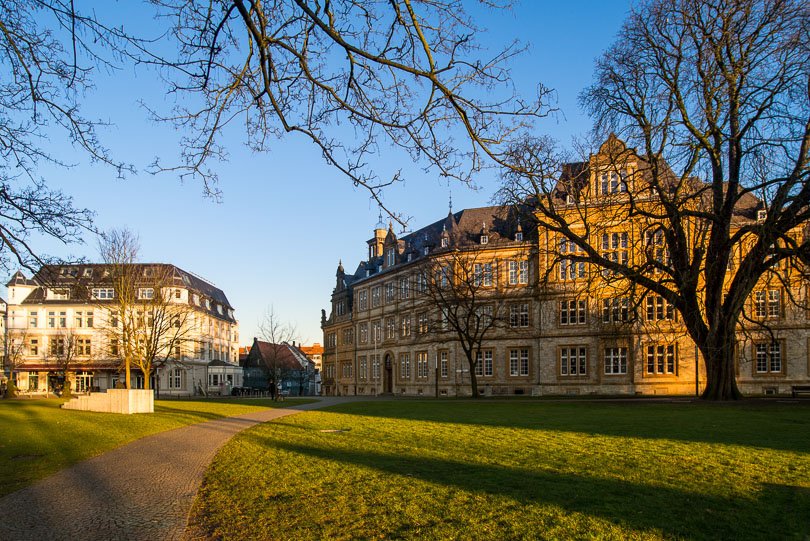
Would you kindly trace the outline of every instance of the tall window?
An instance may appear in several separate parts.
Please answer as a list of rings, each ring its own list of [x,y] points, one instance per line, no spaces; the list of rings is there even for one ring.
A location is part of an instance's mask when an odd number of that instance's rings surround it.
[[[395,263],[395,255],[396,253],[394,248],[389,248],[386,254],[386,263],[389,267],[394,265]]]
[[[395,283],[392,281],[386,284],[386,291],[385,298],[386,302],[393,302],[395,299],[396,293],[396,288]]]
[[[775,318],[781,316],[781,293],[779,289],[770,289],[766,290],[759,290],[754,292],[754,308],[755,316],[761,318]]]
[[[28,344],[28,354],[31,356],[39,356],[39,339],[35,338],[30,338]]]
[[[559,278],[562,280],[573,280],[585,278],[585,262],[581,261],[576,261],[572,259],[565,257],[566,253],[574,255],[582,253],[582,249],[573,242],[568,241],[566,238],[562,237],[559,240],[559,253],[561,257],[559,264]]]
[[[366,344],[368,341],[368,327],[367,323],[362,323],[358,325],[359,343],[362,344]]]
[[[367,379],[367,356],[358,356],[358,379],[363,380]]]
[[[586,324],[587,301],[583,299],[565,299],[560,301],[560,325],[564,326]]]
[[[379,380],[380,376],[380,354],[376,354],[371,357],[372,359],[372,378],[375,380]]]
[[[772,342],[758,343],[755,344],[756,370],[757,373],[782,373],[781,343],[777,341]]]
[[[513,349],[509,351],[510,359],[509,366],[510,368],[510,376],[529,376],[529,351],[526,347],[522,349]]]
[[[396,335],[396,325],[395,318],[389,316],[386,320],[386,339],[394,339]]]
[[[602,234],[601,246],[602,250],[602,256],[613,263],[624,265],[628,264],[628,233],[624,232],[620,233],[606,233]],[[613,270],[605,269],[604,274],[609,275],[615,274]]]
[[[646,321],[674,320],[674,309],[673,305],[660,296],[654,295],[646,296]]]
[[[650,230],[645,233],[645,247],[648,260],[654,263],[654,272],[660,272],[660,266],[670,266],[671,262],[668,250],[666,244],[664,232],[660,227],[654,230]]]
[[[514,328],[525,328],[529,326],[529,303],[518,303],[510,306],[510,326]]]
[[[520,260],[516,261],[508,261],[508,280],[510,285],[524,284],[528,284],[528,261],[524,260]]]
[[[493,376],[493,351],[488,349],[489,350],[478,351],[476,354],[476,363],[475,374],[481,376]]]
[[[419,293],[425,293],[427,290],[427,274],[423,271],[416,274],[415,278],[416,282],[416,291]]]
[[[610,298],[602,299],[602,318],[604,323],[616,323],[629,321],[630,316],[629,309],[629,299],[625,297],[621,298]]]
[[[411,315],[405,315],[401,317],[401,336],[406,337],[411,335]]]
[[[183,370],[179,368],[175,368],[169,371],[169,380],[168,384],[170,389],[181,389],[182,387],[183,374],[184,374]]]
[[[474,263],[474,271],[473,280],[476,287],[484,286],[488,287],[493,284],[493,280],[492,263]]]
[[[416,352],[417,378],[424,379],[428,377],[428,356],[427,352]]]
[[[38,325],[38,312],[36,311],[30,311],[29,313],[28,326],[30,328],[36,328]]]
[[[49,337],[50,347],[50,355],[64,355],[65,351],[65,342],[64,338],[60,337]]]
[[[405,277],[406,278],[400,278],[399,282],[400,286],[400,299],[408,299],[410,296],[410,289],[409,278]]]
[[[647,356],[646,370],[648,374],[675,374],[676,368],[676,350],[674,344],[654,344],[646,346]]]
[[[428,317],[428,313],[420,313],[417,317],[417,332],[420,334],[425,334],[429,331]]]
[[[583,346],[568,346],[560,348],[560,374],[563,376],[582,376],[587,374],[587,347]]]
[[[371,326],[372,332],[371,339],[373,343],[378,344],[382,341],[382,322],[379,320],[372,322]]]
[[[358,292],[358,309],[362,311],[368,309],[368,301],[367,294],[368,296],[367,290],[363,290]]]
[[[627,373],[627,361],[628,349],[625,347],[608,347],[604,349],[604,373],[607,375],[619,375]]]
[[[439,354],[440,370],[440,374],[442,378],[447,378],[449,374],[448,373],[448,351],[441,351]]]
[[[411,376],[411,370],[410,357],[408,353],[404,353],[400,355],[400,378],[403,380],[409,380]]]
[[[77,349],[77,355],[84,356],[91,356],[91,338],[78,338],[76,343]]]
[[[372,308],[380,306],[381,302],[381,286],[376,286],[371,289],[371,304]]]

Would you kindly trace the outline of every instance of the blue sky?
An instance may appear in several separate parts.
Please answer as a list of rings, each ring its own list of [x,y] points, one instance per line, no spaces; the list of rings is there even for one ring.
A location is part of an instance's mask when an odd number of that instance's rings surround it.
[[[132,163],[138,171],[119,181],[108,167],[87,164],[79,154],[55,141],[58,154],[77,165],[69,169],[41,169],[49,184],[74,197],[75,205],[95,210],[97,228],[128,227],[140,235],[142,260],[172,263],[206,278],[225,291],[240,322],[241,344],[250,344],[263,314],[272,304],[277,315],[296,325],[301,341],[322,343],[320,309],[327,309],[339,259],[352,271],[366,253],[366,243],[378,219],[378,210],[363,190],[357,189],[324,163],[317,148],[302,139],[291,136],[275,143],[270,153],[259,155],[247,150],[238,129],[223,140],[230,154],[229,162],[215,164],[224,198],[220,204],[203,198],[201,185],[181,182],[170,174],[152,176],[145,171],[156,155],[169,160],[177,155],[177,134],[170,126],[153,123],[138,103],[142,101],[164,108],[172,103],[153,73],[130,68],[121,72],[98,74],[96,87],[85,99],[84,114],[113,123],[100,134],[116,158]],[[581,1],[553,2],[525,0],[509,12],[498,13],[476,8],[488,31],[480,41],[493,49],[516,38],[531,49],[511,65],[519,89],[530,95],[538,81],[556,90],[560,114],[539,123],[538,130],[568,145],[572,136],[587,133],[591,123],[577,105],[577,94],[591,82],[594,59],[612,43],[630,5],[625,1]],[[384,194],[386,203],[410,218],[414,230],[447,214],[449,186],[382,147],[379,163],[403,168],[407,181]],[[454,209],[488,205],[499,180],[493,172],[477,178],[477,192],[458,185],[451,187]],[[85,244],[65,246],[46,240],[37,246],[50,254],[64,257],[79,255],[96,261],[96,242],[89,234]],[[141,24],[135,3],[115,4],[129,24]]]

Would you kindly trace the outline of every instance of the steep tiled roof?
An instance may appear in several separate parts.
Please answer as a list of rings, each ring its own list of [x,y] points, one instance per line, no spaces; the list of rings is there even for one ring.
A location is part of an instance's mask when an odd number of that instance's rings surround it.
[[[297,348],[286,343],[278,344],[255,340],[245,363],[246,366],[251,367],[260,366],[268,362],[277,363],[278,367],[294,370],[300,370],[308,365],[311,361]]]

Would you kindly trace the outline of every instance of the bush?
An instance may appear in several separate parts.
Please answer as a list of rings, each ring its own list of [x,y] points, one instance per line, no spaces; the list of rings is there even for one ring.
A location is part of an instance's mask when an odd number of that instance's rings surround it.
[[[8,379],[7,384],[5,396],[7,398],[17,398],[17,389],[13,379]]]

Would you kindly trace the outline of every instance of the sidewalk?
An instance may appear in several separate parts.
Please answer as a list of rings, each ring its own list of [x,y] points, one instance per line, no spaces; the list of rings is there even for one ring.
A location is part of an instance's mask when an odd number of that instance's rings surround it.
[[[0,499],[0,514],[3,518],[0,533],[1,540],[143,540],[156,541],[182,538],[191,506],[202,481],[203,475],[218,449],[235,434],[254,425],[303,411],[321,408],[354,400],[350,398],[324,398],[317,402],[288,408],[273,409],[191,425],[146,437],[70,467],[36,483]]]

